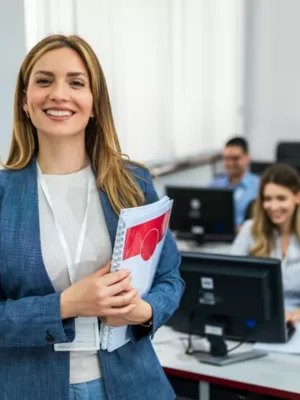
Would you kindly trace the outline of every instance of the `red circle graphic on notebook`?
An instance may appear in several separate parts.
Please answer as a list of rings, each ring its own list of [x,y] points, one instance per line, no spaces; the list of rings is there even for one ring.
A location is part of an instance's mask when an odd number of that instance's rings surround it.
[[[157,229],[153,229],[148,232],[143,241],[141,247],[141,253],[140,251],[141,256],[144,261],[148,261],[152,256],[155,251],[157,244],[159,240],[159,233]]]

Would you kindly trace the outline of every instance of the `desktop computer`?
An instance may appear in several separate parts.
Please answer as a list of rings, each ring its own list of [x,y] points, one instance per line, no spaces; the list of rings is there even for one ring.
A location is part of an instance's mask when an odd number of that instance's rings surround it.
[[[254,341],[283,343],[287,341],[294,331],[294,327],[290,324],[286,324],[285,319],[281,266],[280,260],[274,259],[198,253],[182,253],[182,261],[180,269],[181,276],[187,285],[178,309],[168,322],[170,326],[177,330],[191,335],[195,334],[205,336],[210,344],[210,354],[204,354],[201,361],[211,363],[215,365],[223,365],[242,360],[261,356],[266,354],[253,351],[247,354],[238,353],[233,357],[228,357],[226,339],[233,339],[241,342]]]
[[[208,241],[211,242],[232,242],[235,236],[234,207],[233,191],[229,189],[201,188],[167,186],[166,193],[170,198],[174,199],[174,203],[170,220],[170,229],[175,232],[176,237],[180,239],[185,239],[194,240],[200,243]]]

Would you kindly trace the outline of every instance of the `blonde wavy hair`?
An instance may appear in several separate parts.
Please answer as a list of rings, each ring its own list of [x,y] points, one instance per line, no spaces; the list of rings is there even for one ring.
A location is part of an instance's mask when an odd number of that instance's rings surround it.
[[[22,64],[18,75],[14,101],[13,135],[7,163],[2,164],[5,169],[18,170],[25,168],[31,161],[33,157],[38,151],[38,140],[36,128],[27,117],[23,109],[26,92],[31,72],[36,62],[49,51],[62,48],[69,48],[75,51],[81,58],[88,72],[93,101],[94,118],[90,119],[86,128],[85,135],[86,147],[92,166],[97,173],[97,184],[108,196],[114,211],[118,214],[122,208],[133,207],[144,204],[144,195],[134,178],[134,168],[139,167],[146,167],[134,162],[129,162],[129,158],[122,153],[115,127],[106,83],[103,72],[96,55],[88,43],[78,36],[51,35],[37,43],[27,55]]]
[[[269,182],[286,188],[296,195],[300,192],[300,177],[298,172],[292,167],[286,164],[274,164],[265,170],[261,178],[258,197],[254,205],[253,214],[252,235],[254,239],[254,245],[250,250],[250,255],[260,257],[269,257],[275,245],[273,231],[276,226],[272,223],[263,207],[264,199],[264,191],[265,187]],[[296,236],[300,243],[300,206],[296,206],[292,221],[291,230]]]

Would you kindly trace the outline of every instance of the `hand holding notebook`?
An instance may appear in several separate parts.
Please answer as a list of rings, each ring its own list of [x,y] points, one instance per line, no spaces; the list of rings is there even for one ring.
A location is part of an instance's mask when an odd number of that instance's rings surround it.
[[[173,201],[166,197],[152,204],[133,208],[123,209],[120,214],[113,254],[111,268],[111,272],[121,269],[126,269],[130,271],[132,278],[131,285],[138,289],[140,296],[146,295],[151,288],[159,261],[165,237],[167,230]],[[100,335],[101,339],[101,348],[104,350],[112,351],[120,347],[129,341],[128,326],[118,327],[116,328],[105,326],[102,322]]]

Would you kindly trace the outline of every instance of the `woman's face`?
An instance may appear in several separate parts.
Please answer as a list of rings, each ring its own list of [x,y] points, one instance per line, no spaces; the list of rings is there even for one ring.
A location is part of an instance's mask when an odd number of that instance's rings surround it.
[[[277,225],[279,227],[285,227],[290,224],[296,207],[299,203],[300,199],[299,194],[295,194],[287,188],[273,183],[267,183],[264,188],[263,195],[263,207],[268,216],[273,224]]]
[[[88,73],[80,57],[74,50],[67,48],[63,48],[50,51],[44,55],[37,61],[32,70],[29,80],[24,106],[24,110],[30,114],[31,121],[36,128],[39,135],[46,135],[58,137],[62,137],[81,134],[84,134],[89,118],[93,116],[93,98],[89,80]]]

